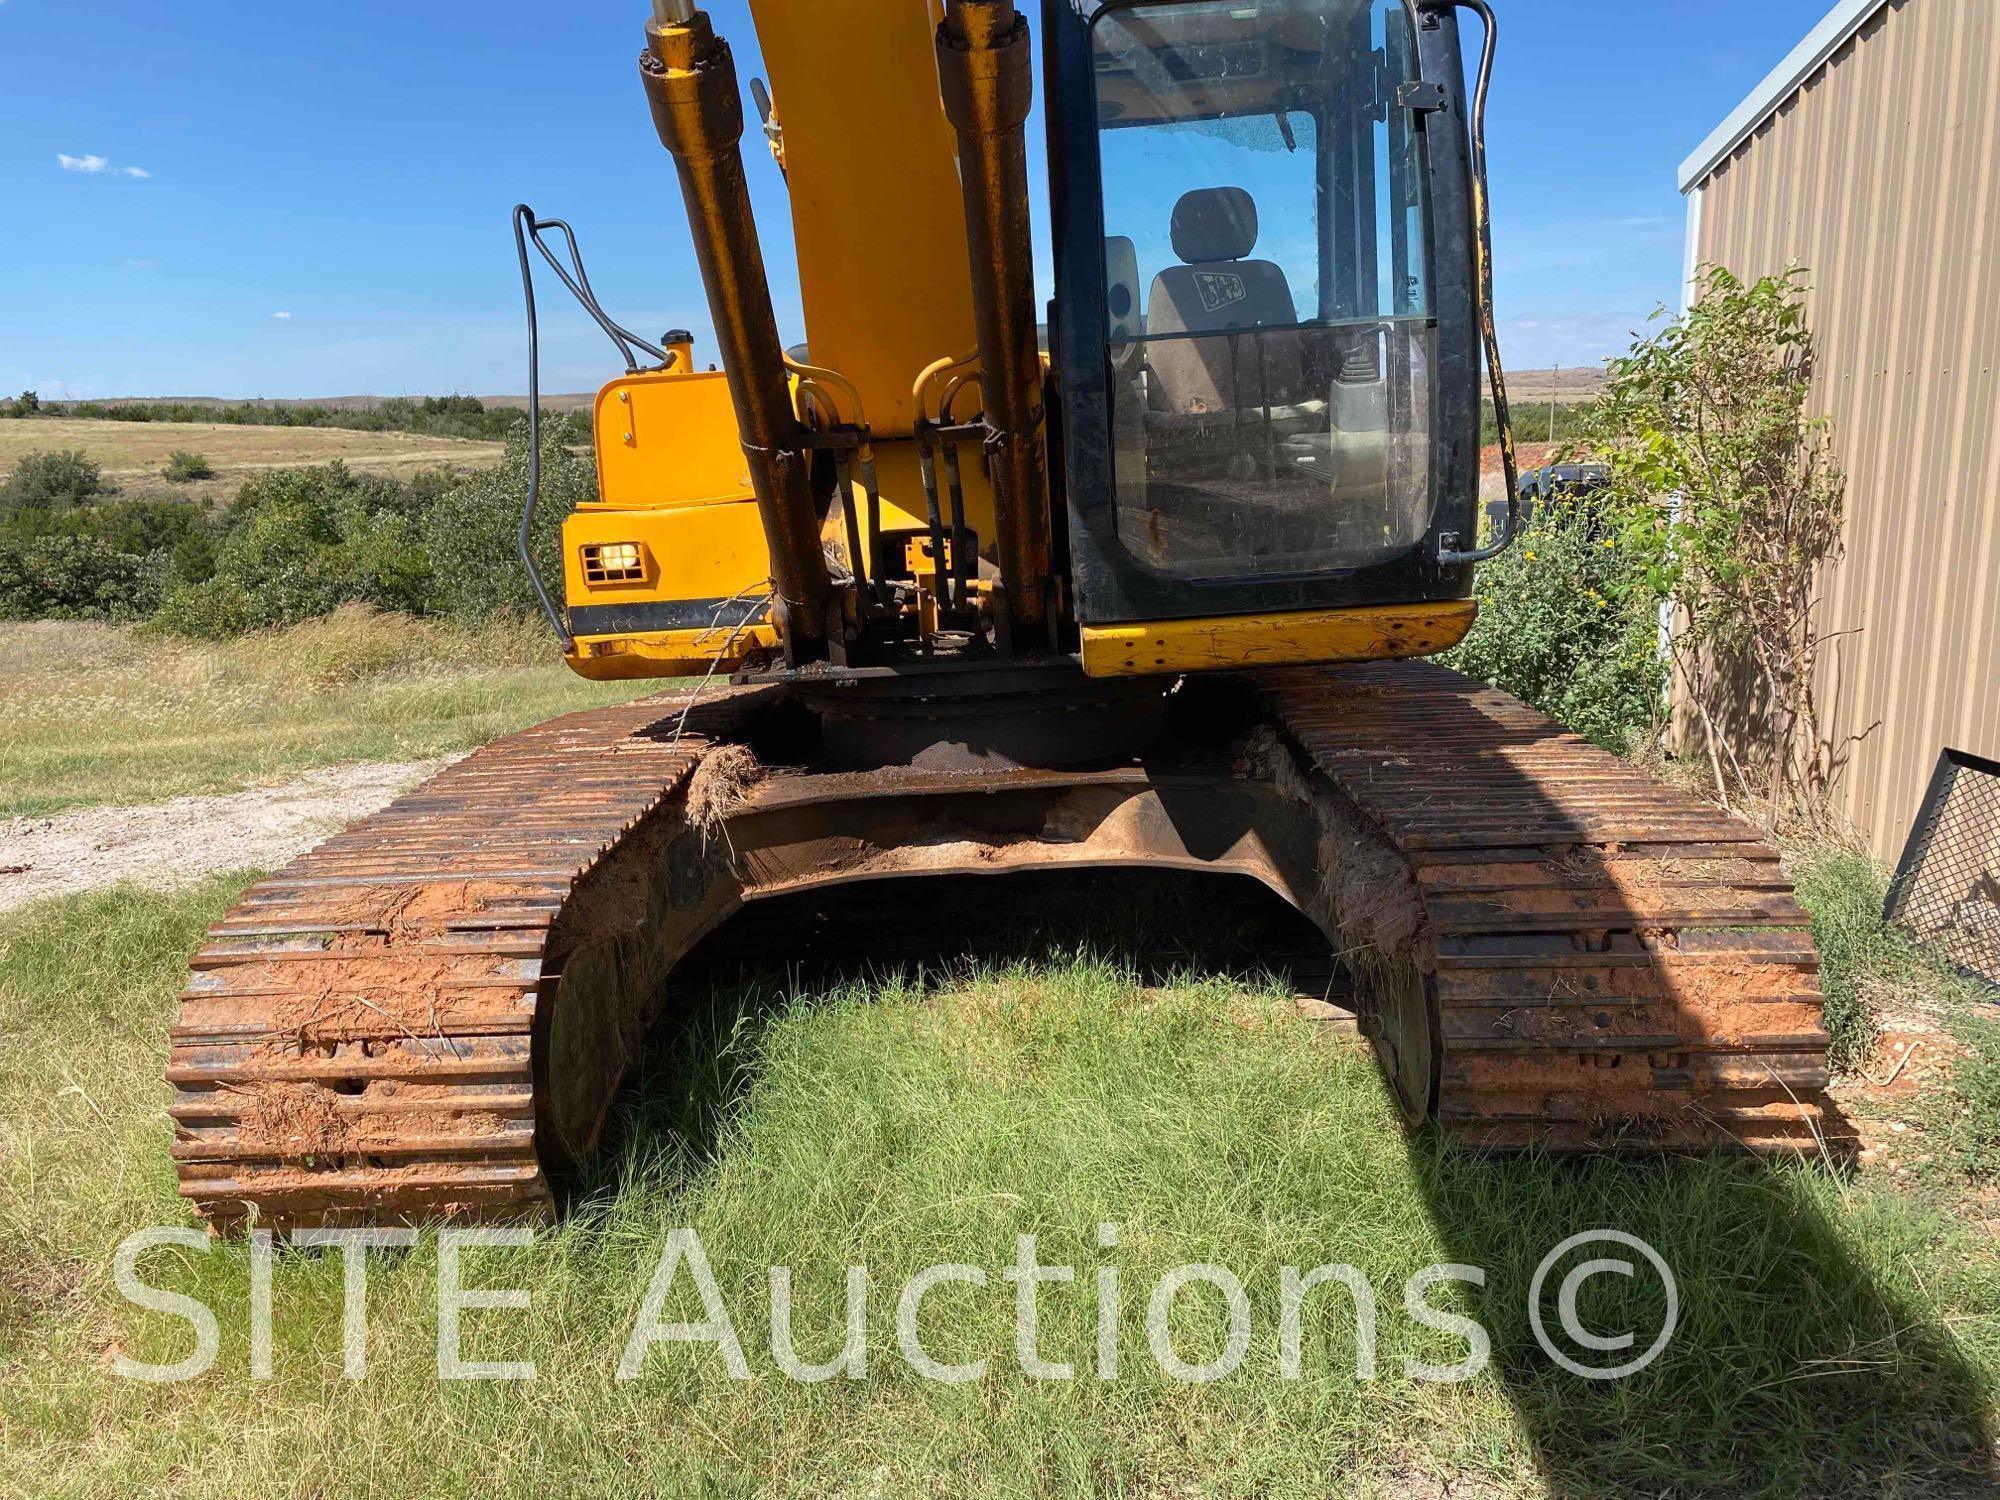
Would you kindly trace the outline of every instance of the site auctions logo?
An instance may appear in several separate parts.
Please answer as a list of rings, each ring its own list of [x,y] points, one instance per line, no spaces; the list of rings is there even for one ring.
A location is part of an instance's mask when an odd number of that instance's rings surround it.
[[[1531,1280],[1527,1300],[1529,1320],[1541,1348],[1564,1369],[1587,1380],[1605,1381],[1623,1378],[1645,1369],[1665,1350],[1679,1324],[1679,1288],[1671,1270],[1658,1252],[1641,1238],[1619,1231],[1606,1229],[1579,1233],[1563,1241],[1544,1257]],[[1565,1353],[1547,1331],[1543,1314],[1543,1294],[1549,1275],[1571,1252],[1596,1245],[1616,1245],[1638,1251],[1658,1279],[1663,1293],[1665,1313],[1659,1330],[1643,1354],[1621,1363],[1603,1366],[1585,1363]],[[1608,1337],[1585,1329],[1578,1315],[1577,1302],[1580,1286],[1592,1276],[1609,1273],[1633,1278],[1640,1273],[1632,1262],[1622,1259],[1592,1259],[1576,1264],[1562,1280],[1557,1301],[1561,1330],[1575,1345],[1599,1354],[1623,1352],[1637,1344],[1636,1332],[1626,1331]]]
[[[1528,1289],[1527,1318],[1541,1348],[1563,1369],[1589,1380],[1615,1380],[1643,1371],[1667,1347],[1679,1322],[1678,1283],[1657,1251],[1635,1236],[1607,1229],[1571,1235],[1541,1260]],[[1253,1304],[1242,1278],[1220,1264],[1192,1263],[1169,1268],[1145,1292],[1146,1350],[1162,1375],[1183,1385],[1218,1381],[1237,1374],[1254,1344]],[[614,1368],[618,1381],[638,1379],[658,1344],[706,1345],[733,1379],[752,1379],[751,1365],[699,1234],[685,1226],[668,1234]],[[535,1231],[524,1227],[436,1230],[437,1377],[441,1380],[533,1380],[537,1369],[532,1360],[474,1361],[462,1357],[462,1318],[467,1311],[527,1311],[533,1306],[529,1288],[467,1287],[463,1262],[467,1249],[534,1247]],[[118,1354],[113,1369],[127,1380],[170,1383],[201,1377],[215,1365],[221,1344],[217,1311],[197,1298],[140,1279],[139,1257],[167,1245],[206,1254],[215,1242],[191,1227],[161,1227],[136,1232],[118,1245],[113,1281],[134,1306],[184,1320],[194,1332],[194,1348],[178,1362],[152,1365]],[[1637,1346],[1639,1330],[1593,1331],[1578,1314],[1579,1291],[1596,1275],[1640,1276],[1639,1265],[1623,1257],[1580,1260],[1562,1277],[1555,1300],[1558,1325],[1568,1348],[1549,1333],[1542,1304],[1552,1273],[1578,1250],[1607,1244],[1636,1251],[1664,1291],[1665,1318],[1642,1354],[1604,1366],[1580,1356],[1621,1355]],[[1304,1271],[1288,1264],[1278,1271],[1277,1372],[1282,1380],[1299,1380],[1309,1297],[1321,1287],[1340,1286],[1353,1319],[1355,1380],[1377,1379],[1378,1297],[1364,1273],[1350,1264],[1323,1264]],[[816,1364],[799,1358],[794,1337],[791,1267],[769,1267],[769,1353],[778,1372],[799,1383],[867,1379],[870,1276],[865,1266],[847,1266],[844,1342],[837,1357]],[[1404,1379],[1455,1384],[1475,1378],[1488,1366],[1492,1345],[1486,1327],[1431,1300],[1434,1289],[1454,1282],[1484,1289],[1484,1269],[1453,1263],[1424,1267],[1407,1278],[1399,1293],[1403,1312],[1414,1324],[1464,1341],[1465,1358],[1444,1365],[1403,1358]],[[409,1250],[420,1242],[413,1229],[313,1229],[289,1234],[290,1247],[337,1249],[343,1258],[343,1374],[352,1381],[366,1378],[369,1251]],[[952,1364],[935,1357],[924,1336],[923,1304],[932,1290],[952,1282],[986,1289],[992,1280],[979,1264],[947,1263],[928,1266],[905,1281],[895,1295],[895,1344],[902,1361],[922,1379],[948,1384],[982,1380],[992,1364],[987,1357]],[[1077,1379],[1077,1364],[1044,1358],[1039,1336],[1042,1287],[1076,1282],[1077,1267],[1041,1263],[1037,1235],[1020,1234],[1013,1263],[997,1273],[1014,1287],[1015,1359],[1023,1375],[1036,1380]],[[272,1378],[273,1285],[278,1241],[269,1230],[249,1234],[249,1377]],[[1126,1290],[1112,1260],[1094,1269],[1096,1316],[1093,1378],[1116,1381],[1124,1364],[1120,1333]],[[1190,1351],[1177,1345],[1172,1329],[1177,1302],[1195,1295],[1219,1300],[1228,1328],[1218,1347]],[[666,1321],[666,1310],[684,1279],[702,1308],[699,1320]],[[1097,1244],[1109,1254],[1117,1249],[1119,1225],[1106,1222],[1097,1228]],[[1332,1318],[1329,1292],[1311,1310],[1315,1317]]]

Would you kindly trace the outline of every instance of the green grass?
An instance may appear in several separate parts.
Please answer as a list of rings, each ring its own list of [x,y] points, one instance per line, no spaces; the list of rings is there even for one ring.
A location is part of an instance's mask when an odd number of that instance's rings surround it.
[[[1916,980],[1925,964],[1913,943],[1881,919],[1886,885],[1878,868],[1867,855],[1836,848],[1815,846],[1798,852],[1788,863],[1800,903],[1809,913],[1820,958],[1826,1025],[1832,1040],[1830,1058],[1836,1070],[1849,1071],[1865,1061],[1876,1035],[1875,1010],[1869,993]]]
[[[1983,1017],[1976,1006],[1990,994],[1956,972],[1942,956],[1882,919],[1887,874],[1866,855],[1835,847],[1807,845],[1793,850],[1787,861],[1800,901],[1813,920],[1834,1067],[1848,1072],[1866,1065],[1881,1014],[1909,1015],[1942,1028],[1960,1048],[1945,1086],[1926,1095],[1917,1111],[1932,1147],[1925,1163],[1928,1177],[1988,1183],[2000,1177],[2000,1025]]]
[[[1802,845],[1791,851],[1786,868],[1796,882],[1798,899],[1809,913],[1820,957],[1827,1025],[1834,1040],[1834,1066],[1849,1070],[1864,1061],[1875,1037],[1877,1016],[1892,1010],[1950,1022],[1981,997],[1978,986],[1958,975],[1944,958],[1883,918],[1888,876],[1869,856],[1832,845]]]
[[[532,1310],[469,1313],[471,1357],[536,1361],[531,1384],[437,1384],[432,1247],[375,1266],[367,1379],[341,1379],[339,1261],[288,1252],[277,1267],[275,1379],[250,1381],[242,1325],[248,1258],[238,1245],[154,1255],[148,1279],[204,1296],[224,1318],[221,1359],[199,1381],[163,1388],[122,1382],[103,1366],[113,1351],[160,1361],[186,1352],[185,1324],[125,1305],[109,1282],[111,1247],[136,1226],[186,1221],[174,1194],[158,1076],[185,954],[239,882],[179,895],[106,894],[37,906],[0,921],[0,1488],[34,1495],[203,1494],[1432,1495],[1437,1477],[1485,1478],[1500,1494],[1926,1493],[1925,1476],[1986,1472],[2000,1391],[2000,1278],[1991,1243],[1918,1206],[1811,1167],[1479,1161],[1406,1140],[1371,1062],[1296,1018],[1270,984],[1199,974],[1150,988],[1114,958],[1082,956],[974,971],[949,981],[727,988],[655,1056],[622,1101],[609,1148],[563,1224],[530,1251],[482,1252],[467,1261],[478,1283],[532,1287]],[[1535,1353],[1524,1319],[1525,1282],[1540,1256],[1568,1233],[1608,1225],[1643,1236],[1679,1276],[1683,1327],[1660,1361],[1629,1382],[1584,1383]],[[1229,1266],[1251,1290],[1253,1346],[1239,1373],[1204,1387],[1167,1382],[1146,1351],[1144,1296],[1165,1267],[1196,1260]],[[661,1347],[630,1385],[611,1376],[667,1233],[699,1230],[754,1376],[734,1382],[712,1351]],[[777,1375],[768,1342],[766,1266],[794,1267],[803,1358],[834,1353],[844,1266],[864,1262],[873,1274],[866,1381],[799,1385]],[[1355,1381],[1353,1329],[1338,1288],[1315,1294],[1301,1380],[1278,1379],[1273,1328],[1277,1267],[1336,1261],[1358,1266],[1382,1297],[1378,1379]],[[1494,1363],[1466,1385],[1407,1380],[1401,1360],[1461,1358],[1461,1339],[1417,1326],[1400,1310],[1403,1279],[1437,1260],[1487,1267],[1487,1287],[1434,1298],[1492,1330]],[[982,1381],[950,1387],[918,1381],[895,1352],[894,1292],[916,1268],[949,1260],[987,1267],[991,1286],[940,1288],[926,1305],[925,1332],[936,1358],[992,1360]],[[1077,1380],[1032,1382],[1015,1365],[1008,1266],[1020,1232],[1039,1233],[1043,1262],[1077,1265],[1078,1282],[1042,1291],[1042,1354],[1079,1364]],[[1094,1270],[1112,1262],[1124,1281],[1121,1379],[1091,1379]],[[1609,1331],[1658,1321],[1657,1294],[1601,1276],[1583,1299],[1586,1319]],[[1191,1357],[1220,1344],[1217,1304],[1194,1294],[1178,1306],[1175,1334]],[[692,1296],[668,1302],[667,1318],[700,1316]],[[1122,1226],[1115,1251],[1097,1245],[1102,1221]]]
[[[2000,1182],[2000,1023],[1963,1015],[1950,1022],[1950,1029],[1963,1051],[1954,1064],[1949,1093],[1928,1102],[1927,1129],[1940,1143],[1939,1164],[1946,1170],[1981,1183]]]
[[[1888,875],[1866,855],[1832,846],[1795,848],[1787,862],[1801,902],[1812,918],[1835,1068],[1848,1071],[1867,1066],[1880,1015],[1912,1016],[1942,1029],[1958,1048],[1946,1080],[1926,1093],[1910,1112],[1923,1129],[1926,1146],[1919,1174],[1948,1196],[1961,1192],[1965,1183],[1988,1184],[2000,1179],[2000,1025],[1978,1004],[1991,994],[1958,973],[1941,955],[1882,919]]]
[[[470,627],[381,615],[354,606],[300,626],[213,645],[151,639],[133,630],[80,622],[0,626],[0,816],[48,812],[71,806],[150,801],[187,793],[229,790],[310,767],[347,761],[416,759],[467,748],[565,711],[637,697],[661,684],[593,684],[576,677],[562,664],[546,628],[529,621]]]

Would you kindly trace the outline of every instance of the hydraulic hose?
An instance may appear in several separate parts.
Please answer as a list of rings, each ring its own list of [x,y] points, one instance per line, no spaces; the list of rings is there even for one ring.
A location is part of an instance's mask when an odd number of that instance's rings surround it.
[[[574,653],[575,644],[565,620],[541,578],[533,558],[532,531],[540,495],[540,434],[538,320],[532,272],[527,246],[539,223],[528,205],[516,205],[513,217],[528,325],[529,365],[528,413],[529,419],[528,489],[519,526],[517,546],[531,586],[566,655]]]
[[[534,562],[531,543],[534,518],[539,505],[541,470],[538,316],[529,249],[531,243],[579,303],[618,348],[628,375],[641,369],[633,348],[652,356],[661,370],[672,368],[680,356],[633,334],[606,315],[588,278],[574,231],[565,220],[538,218],[530,207],[521,203],[512,214],[528,327],[529,361],[529,461],[528,490],[518,534],[518,549],[533,590],[567,655],[575,650],[573,639]],[[559,231],[564,238],[570,262],[566,267],[541,236],[549,230]]]

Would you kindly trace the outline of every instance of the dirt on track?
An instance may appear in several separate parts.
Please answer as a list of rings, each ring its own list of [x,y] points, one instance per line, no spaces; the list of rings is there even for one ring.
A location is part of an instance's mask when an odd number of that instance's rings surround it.
[[[314,769],[288,782],[226,794],[184,797],[143,806],[102,806],[48,815],[15,817],[0,825],[0,912],[38,900],[127,882],[154,889],[174,889],[224,870],[274,868],[286,864],[349,823],[373,813],[459,757],[418,762],[353,764]]]

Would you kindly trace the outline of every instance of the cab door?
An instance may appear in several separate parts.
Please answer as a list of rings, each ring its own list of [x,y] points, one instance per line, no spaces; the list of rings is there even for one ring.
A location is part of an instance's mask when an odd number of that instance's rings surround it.
[[[1094,6],[1048,0],[1051,152],[1058,287],[1052,322],[1075,614],[1083,624],[1237,616],[1467,597],[1472,570],[1437,564],[1440,535],[1471,535],[1477,483],[1478,396],[1462,88],[1455,19],[1394,0],[1118,0]]]

